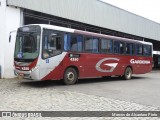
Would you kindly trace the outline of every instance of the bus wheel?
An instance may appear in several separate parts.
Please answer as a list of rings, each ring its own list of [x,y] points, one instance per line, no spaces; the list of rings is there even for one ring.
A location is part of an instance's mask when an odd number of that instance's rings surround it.
[[[125,80],[130,80],[132,76],[132,69],[129,67],[127,67],[125,71],[124,76],[123,76]]]
[[[75,84],[78,78],[78,76],[77,71],[73,68],[67,68],[69,69],[65,69],[67,70],[65,71],[63,80],[64,84],[68,85],[72,85]]]

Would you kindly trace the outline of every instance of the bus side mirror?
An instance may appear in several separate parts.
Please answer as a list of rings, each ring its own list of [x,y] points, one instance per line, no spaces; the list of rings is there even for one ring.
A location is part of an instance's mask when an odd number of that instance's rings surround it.
[[[9,44],[11,41],[11,33],[9,36]]]
[[[16,30],[12,31],[9,33],[9,44],[11,42],[12,34],[12,33],[16,33]]]

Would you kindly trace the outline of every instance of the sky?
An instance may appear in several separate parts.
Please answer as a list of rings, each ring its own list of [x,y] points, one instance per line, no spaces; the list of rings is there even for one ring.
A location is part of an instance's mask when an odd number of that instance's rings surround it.
[[[100,1],[104,1],[108,3],[123,9],[133,13],[144,17],[151,20],[156,22],[159,23],[160,23],[160,0],[102,0]]]

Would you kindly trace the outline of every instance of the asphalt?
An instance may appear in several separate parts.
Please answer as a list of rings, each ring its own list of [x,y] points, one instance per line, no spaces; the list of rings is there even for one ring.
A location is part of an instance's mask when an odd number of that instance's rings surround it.
[[[107,79],[98,78],[94,79],[83,79],[79,80],[77,84],[68,86],[64,85],[59,81],[51,81],[41,82],[31,83],[33,82],[27,83],[21,83],[25,85],[30,85],[36,87],[50,87],[54,88],[58,90],[64,91],[65,90],[69,91],[82,93],[90,95],[94,95],[102,97],[110,98],[127,101],[145,105],[149,105],[157,107],[160,107],[160,70],[155,70],[151,72],[146,74],[138,75],[133,75],[132,79],[130,80],[122,80],[122,79],[118,77],[114,77]]]

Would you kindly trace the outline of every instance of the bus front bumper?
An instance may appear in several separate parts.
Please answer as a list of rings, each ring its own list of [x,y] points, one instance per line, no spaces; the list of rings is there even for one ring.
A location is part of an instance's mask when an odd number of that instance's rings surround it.
[[[16,76],[19,76],[25,79],[32,80],[40,81],[38,80],[40,80],[39,75],[39,69],[36,69],[28,71],[23,71],[15,69],[14,72]]]

